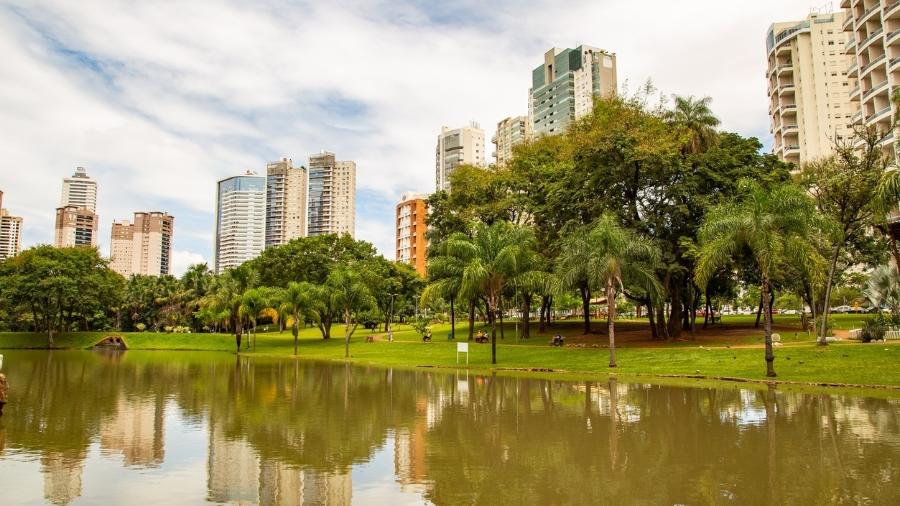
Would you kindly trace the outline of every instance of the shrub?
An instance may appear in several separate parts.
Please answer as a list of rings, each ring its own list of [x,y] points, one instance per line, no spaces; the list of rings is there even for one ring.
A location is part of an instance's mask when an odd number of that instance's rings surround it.
[[[861,342],[868,343],[874,340],[880,340],[884,339],[886,330],[887,330],[884,320],[881,318],[875,318],[864,322],[860,336]]]
[[[144,323],[140,322],[136,324],[135,325],[135,329],[140,332],[144,332],[146,330],[146,326]]]

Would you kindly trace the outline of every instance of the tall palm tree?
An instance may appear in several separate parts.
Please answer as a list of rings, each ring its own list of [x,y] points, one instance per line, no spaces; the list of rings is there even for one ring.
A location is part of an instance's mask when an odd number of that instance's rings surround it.
[[[429,251],[428,266],[427,271],[430,282],[426,287],[421,296],[423,306],[436,299],[447,299],[450,303],[451,336],[455,337],[455,303],[458,299],[462,280],[463,265],[459,259],[448,254],[444,243],[440,243]]]
[[[892,230],[892,224],[898,219],[897,211],[900,204],[900,168],[891,165],[882,175],[873,197],[873,203],[875,207],[875,215],[877,228],[882,231],[889,243],[896,270],[900,274],[900,247],[898,247],[897,235]]]
[[[330,293],[333,307],[339,310],[343,316],[345,327],[345,358],[349,358],[349,347],[350,339],[358,323],[355,317],[359,312],[367,309],[374,305],[374,299],[358,272],[350,268],[344,268],[332,272],[325,283],[330,287]]]
[[[588,233],[587,228],[573,232],[564,238],[559,256],[557,259],[555,268],[557,279],[567,287],[578,290],[582,302],[583,322],[583,333],[587,335],[591,332],[590,310],[591,288],[588,267],[588,263],[592,253],[587,237]]]
[[[715,145],[717,140],[716,129],[721,123],[712,112],[710,106],[712,98],[707,96],[699,99],[692,96],[685,97],[674,95],[674,108],[666,114],[669,121],[682,125],[691,132],[691,136],[685,150],[689,154],[698,154]]]
[[[744,248],[748,248],[754,257],[761,280],[760,290],[764,301],[769,301],[772,276],[788,261],[796,265],[814,265],[813,272],[820,272],[824,261],[809,239],[815,229],[820,225],[818,213],[810,196],[801,188],[791,183],[785,183],[766,188],[751,179],[744,179],[738,183],[739,196],[731,202],[715,206],[708,212],[699,232],[700,247],[696,267],[695,278],[700,286],[706,286],[713,274]],[[775,377],[772,337],[772,317],[770,305],[764,304],[765,357],[768,377]]]
[[[607,299],[608,311],[609,367],[616,367],[615,345],[616,291],[624,288],[626,282],[637,285],[651,293],[658,293],[660,286],[655,273],[660,260],[660,253],[652,243],[630,230],[620,226],[614,215],[607,213],[600,217],[591,227],[586,237],[589,253],[585,268],[591,285],[604,290]]]
[[[301,319],[306,317],[311,308],[311,302],[310,298],[312,291],[312,287],[309,283],[303,282],[291,282],[288,286],[282,293],[281,308],[281,312],[290,315],[292,319],[292,333],[294,340],[294,355],[298,355],[298,345],[299,323]]]
[[[214,290],[207,298],[207,304],[216,307],[221,311],[226,311],[231,324],[232,329],[235,334],[237,352],[240,352],[241,340],[243,328],[242,313],[241,309],[244,293],[256,284],[256,273],[247,264],[227,270],[219,277]]]
[[[260,314],[267,306],[265,298],[259,289],[251,288],[242,294],[240,309],[241,313],[250,323],[251,336],[253,343],[253,349],[256,350],[256,338],[257,320]]]
[[[489,315],[497,314],[503,292],[516,278],[528,277],[531,273],[527,269],[535,250],[535,238],[530,229],[499,221],[491,225],[477,225],[471,237],[461,233],[452,234],[446,241],[445,246],[448,255],[458,260],[461,267],[461,281],[459,291],[461,298],[484,297],[487,303]],[[492,331],[492,364],[496,364],[496,320],[489,317]]]

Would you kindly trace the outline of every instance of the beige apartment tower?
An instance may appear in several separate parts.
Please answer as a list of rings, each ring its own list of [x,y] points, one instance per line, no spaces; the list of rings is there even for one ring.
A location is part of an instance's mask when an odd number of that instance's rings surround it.
[[[532,71],[532,86],[529,90],[529,120],[534,136],[563,133],[574,120],[592,112],[595,97],[607,97],[615,95],[617,90],[617,62],[615,54],[592,46],[582,45],[575,48],[563,49],[553,47],[545,53],[543,63]]]
[[[835,144],[851,138],[853,133],[850,125],[859,106],[850,100],[851,90],[856,84],[856,78],[848,79],[848,68],[852,59],[845,53],[842,29],[844,13],[812,13],[806,20],[772,24],[767,34],[769,112],[773,137],[773,151],[781,160],[799,165],[832,154]]]
[[[410,192],[402,194],[400,201],[396,207],[396,261],[410,265],[424,278],[426,274],[426,262],[428,242],[426,238],[427,196]]]
[[[70,178],[64,178],[63,183],[60,207],[71,206],[82,208],[86,208],[93,212],[96,212],[97,198],[97,183],[87,175],[85,168],[81,167],[77,167],[75,172]]]
[[[308,176],[306,166],[294,167],[291,159],[284,157],[278,161],[269,163],[267,167],[266,192],[266,228],[265,247],[267,248],[284,244],[290,241],[307,235],[307,198]]]
[[[509,117],[502,120],[497,124],[497,129],[492,141],[494,145],[494,155],[495,163],[499,166],[505,165],[512,157],[512,150],[514,146],[524,143],[531,138],[531,125],[527,116],[520,116],[516,117]]]
[[[99,220],[97,214],[85,207],[65,206],[56,209],[55,238],[55,247],[72,247],[77,246],[96,247],[97,243],[98,224]]]
[[[450,177],[453,171],[460,165],[472,165],[481,167],[485,166],[485,134],[476,122],[472,122],[469,126],[453,129],[443,126],[437,140],[435,152],[435,171],[436,191],[450,191]]]
[[[334,153],[324,151],[310,156],[309,160],[308,219],[308,236],[332,234],[348,234],[355,238],[356,164],[352,161],[336,161]]]
[[[886,154],[896,160],[895,135],[892,123],[898,112],[897,105],[892,103],[890,97],[900,84],[900,3],[896,0],[841,0],[840,5],[845,16],[842,25],[845,40],[844,51],[849,57],[847,72],[850,79],[850,99],[856,109],[852,119],[854,123],[873,128],[885,137],[881,142]],[[862,146],[863,140],[857,140],[857,145]]]
[[[166,213],[158,212],[135,212],[133,224],[126,220],[114,222],[112,226],[111,241],[110,268],[127,278],[133,275],[167,275],[171,273],[171,249],[174,218]]]
[[[0,208],[0,261],[13,257],[19,254],[21,250],[21,239],[23,218],[9,215],[6,209]]]

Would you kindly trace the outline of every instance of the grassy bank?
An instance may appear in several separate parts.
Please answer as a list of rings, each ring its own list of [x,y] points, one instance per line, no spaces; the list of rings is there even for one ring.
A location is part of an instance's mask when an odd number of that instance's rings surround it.
[[[756,329],[740,327],[737,322],[731,322],[717,339],[715,331],[700,336],[697,341],[686,340],[674,343],[657,343],[639,339],[624,340],[617,351],[619,367],[614,372],[619,375],[687,376],[765,380],[763,350],[757,346],[762,334]],[[776,367],[779,381],[807,383],[900,386],[900,344],[843,343],[821,348],[799,332],[796,337],[785,338],[786,344],[776,350]],[[580,347],[553,348],[547,345],[549,335],[536,336],[528,340],[515,340],[515,323],[508,324],[505,330],[506,338],[498,347],[498,366],[490,365],[490,344],[470,344],[469,368],[479,370],[499,369],[548,370],[564,372],[566,376],[586,378],[609,373],[605,335],[580,336],[578,322],[557,324],[551,331],[573,336],[568,340]],[[351,347],[351,362],[398,367],[456,367],[456,344],[446,340],[450,325],[434,325],[432,329],[435,342],[425,344],[409,326],[396,326],[394,343],[387,342],[384,333],[358,330],[353,337]],[[224,334],[180,334],[84,332],[57,335],[54,344],[61,348],[88,348],[108,334],[123,335],[130,349],[204,350],[234,352],[234,336]],[[315,328],[302,329],[300,342],[300,357],[327,360],[344,360],[343,327],[336,325],[332,330],[333,338],[325,342]],[[291,333],[260,332],[255,349],[241,351],[249,354],[264,356],[291,356],[294,349]],[[46,346],[46,335],[0,332],[0,348],[38,348]],[[465,340],[467,330],[464,325],[456,327],[458,340]],[[367,335],[375,336],[375,343],[364,342]],[[790,329],[789,322],[780,321],[781,329]]]

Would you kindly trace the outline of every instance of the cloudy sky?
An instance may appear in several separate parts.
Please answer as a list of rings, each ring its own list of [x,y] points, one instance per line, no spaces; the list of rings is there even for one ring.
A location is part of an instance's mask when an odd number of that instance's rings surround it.
[[[263,173],[267,161],[285,156],[305,165],[309,154],[325,149],[358,163],[357,237],[372,242],[388,257],[393,256],[392,208],[403,190],[433,190],[434,144],[441,125],[456,126],[478,120],[489,139],[499,119],[526,113],[530,73],[550,46],[573,47],[583,42],[618,54],[620,87],[629,83],[632,90],[649,78],[665,94],[710,95],[725,128],[761,138],[768,145],[764,37],[770,22],[804,18],[815,2],[799,0],[724,1],[522,0],[325,1],[277,0],[230,1],[0,0],[0,189],[10,213],[24,217],[24,246],[52,242],[54,209],[60,200],[61,179],[83,165],[99,183],[100,251],[108,254],[110,224],[140,210],[163,210],[175,215],[174,270],[180,274],[189,263],[212,260],[215,181],[251,168]]]

